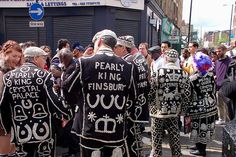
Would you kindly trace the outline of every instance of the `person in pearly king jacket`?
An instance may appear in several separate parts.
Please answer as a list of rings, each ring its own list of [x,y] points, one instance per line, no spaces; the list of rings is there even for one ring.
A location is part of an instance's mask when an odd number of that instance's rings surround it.
[[[130,62],[134,65],[135,71],[135,79],[137,83],[137,90],[138,88],[137,97],[137,98],[134,104],[133,102],[132,110],[129,110],[128,114],[129,116],[127,122],[127,142],[130,156],[135,157],[139,157],[143,156],[143,150],[142,131],[141,129],[143,124],[147,123],[149,122],[148,97],[149,90],[150,86],[148,78],[149,74],[149,70],[147,62],[145,58],[142,54],[143,53],[137,52],[131,55],[131,51],[135,46],[134,41],[134,37],[129,35],[125,35],[127,36],[119,36],[117,42],[117,43],[114,49],[115,54],[124,59]],[[135,119],[132,118],[135,117]]]
[[[55,132],[53,124],[53,116],[69,120],[71,116],[71,110],[69,105],[67,105],[63,99],[59,97],[53,89],[53,82],[51,74],[43,69],[46,62],[46,55],[48,54],[38,47],[30,47],[24,50],[24,55],[25,63],[18,68],[7,73],[3,77],[3,82],[4,86],[0,109],[2,118],[2,123],[5,133],[9,133],[11,130],[13,141],[17,147],[16,152],[17,156],[31,157],[35,155],[47,157],[55,155],[55,137]]]
[[[79,136],[80,136],[81,156],[84,157],[123,157],[125,153],[128,153],[126,137],[127,135],[126,128],[128,104],[128,101],[133,103],[136,97],[136,90],[134,80],[134,66],[123,59],[114,54],[113,49],[115,47],[117,40],[116,34],[110,30],[104,30],[95,34],[93,38],[95,54],[90,57],[85,57],[79,58],[78,65],[74,73],[65,81],[63,86],[64,90],[69,90],[69,92],[77,92],[78,94],[77,98],[79,102],[77,108],[73,125],[72,132]]]
[[[165,52],[164,58],[166,63],[164,67],[158,69],[156,73],[156,77],[151,81],[150,100],[150,107],[151,125],[152,145],[152,149],[150,157],[158,157],[162,156],[162,146],[163,132],[166,128],[170,136],[169,141],[172,154],[172,157],[181,157],[180,135],[180,131],[178,126],[179,114],[183,111],[185,111],[191,95],[191,90],[189,81],[187,73],[182,70],[181,68],[177,67],[175,63],[178,58],[178,53],[175,49],[170,49]]]

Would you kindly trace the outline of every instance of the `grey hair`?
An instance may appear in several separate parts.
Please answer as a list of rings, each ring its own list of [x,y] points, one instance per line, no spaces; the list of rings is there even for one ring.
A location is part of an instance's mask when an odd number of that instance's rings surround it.
[[[66,56],[70,56],[73,55],[71,51],[69,50],[71,49],[66,48],[62,48],[59,53],[59,57],[63,57],[62,58]]]
[[[113,37],[109,35],[107,35],[100,38],[104,39],[102,40],[103,44],[105,44],[113,49],[115,46],[117,42],[117,40]]]
[[[32,62],[34,61],[34,57],[32,57],[26,56],[28,57],[24,57],[24,61],[27,63]]]

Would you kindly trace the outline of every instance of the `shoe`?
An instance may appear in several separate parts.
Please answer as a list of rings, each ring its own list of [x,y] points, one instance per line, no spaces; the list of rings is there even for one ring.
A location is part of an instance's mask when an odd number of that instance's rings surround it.
[[[65,153],[61,156],[64,157],[79,157],[79,153],[73,154]]]
[[[188,149],[194,150],[198,150],[196,146],[195,145],[193,146],[189,146]]]
[[[206,151],[205,151],[194,150],[190,151],[190,154],[198,156],[206,156]]]
[[[224,121],[220,119],[221,120],[218,120],[214,123],[217,125],[221,125],[225,124],[225,121]]]

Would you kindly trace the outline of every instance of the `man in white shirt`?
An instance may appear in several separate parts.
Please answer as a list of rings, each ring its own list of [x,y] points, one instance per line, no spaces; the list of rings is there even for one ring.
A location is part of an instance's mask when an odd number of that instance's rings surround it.
[[[161,67],[165,66],[166,62],[165,59],[164,55],[165,57],[166,52],[170,50],[171,49],[171,45],[169,41],[163,41],[161,45],[162,54],[161,59],[162,57],[161,63],[162,61],[161,65],[162,66],[158,68],[163,68]],[[180,68],[180,60],[178,57],[175,63],[178,68]]]
[[[156,72],[158,68],[158,67],[162,66],[160,64],[161,62],[160,61],[161,57],[160,59],[161,53],[161,47],[157,45],[158,46],[154,46],[148,49],[149,53],[151,56],[151,57],[153,60],[151,64],[151,69],[150,67],[151,71],[151,76],[154,77],[156,76]]]

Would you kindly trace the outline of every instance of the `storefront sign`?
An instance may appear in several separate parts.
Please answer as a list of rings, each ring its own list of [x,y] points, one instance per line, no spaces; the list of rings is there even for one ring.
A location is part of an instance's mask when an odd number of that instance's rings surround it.
[[[175,44],[179,43],[179,38],[180,40],[179,36],[169,36],[169,37],[168,41],[173,44]]]
[[[162,31],[169,35],[171,35],[172,30],[173,28],[173,24],[169,22],[167,18],[163,18],[162,23]]]
[[[144,0],[38,0],[38,4],[39,3],[44,7],[67,7],[86,6],[110,6],[126,8],[142,10],[144,9]],[[29,7],[37,1],[33,0],[0,0],[0,8],[22,8]]]
[[[149,19],[149,23],[154,27],[156,27],[156,30],[158,30],[160,25],[161,25],[162,21],[160,17],[156,16],[158,15],[156,14],[148,7],[147,8],[147,16],[148,14],[150,21]]]
[[[29,23],[29,27],[44,27],[44,21],[30,21]]]

